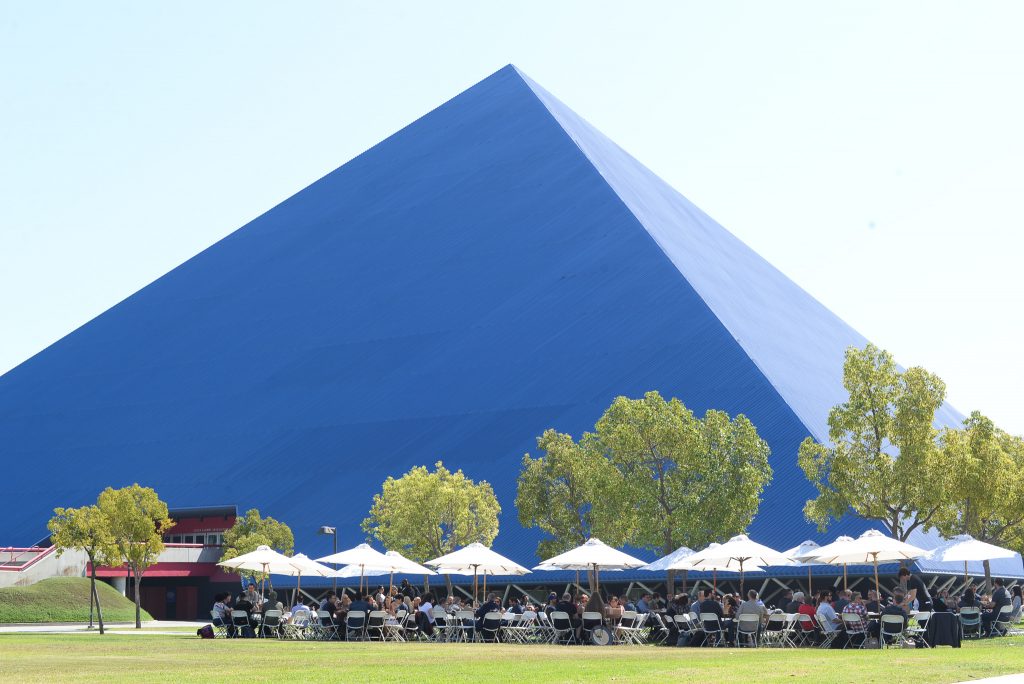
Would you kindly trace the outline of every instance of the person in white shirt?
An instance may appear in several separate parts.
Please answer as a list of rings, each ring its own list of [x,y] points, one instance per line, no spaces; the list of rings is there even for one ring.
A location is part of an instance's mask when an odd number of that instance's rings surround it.
[[[421,596],[421,602],[416,612],[415,619],[418,627],[421,633],[429,636],[433,634],[435,619],[433,613],[433,595],[428,591]]]
[[[830,601],[831,597],[830,592],[821,592],[816,612],[822,619],[824,631],[832,632],[839,629],[841,621]]]

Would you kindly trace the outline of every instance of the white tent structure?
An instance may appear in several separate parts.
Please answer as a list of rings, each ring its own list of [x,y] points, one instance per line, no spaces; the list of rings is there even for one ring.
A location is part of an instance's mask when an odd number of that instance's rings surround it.
[[[774,565],[793,565],[792,561],[782,553],[753,541],[743,534],[732,537],[727,543],[716,546],[711,545],[687,558],[687,562],[693,569],[710,569],[716,565],[719,569],[738,570],[740,574],[740,590],[742,595],[745,569],[751,569]]]
[[[582,545],[546,560],[533,569],[538,570],[548,571],[559,570],[593,570],[595,574],[595,590],[599,590],[599,569],[613,570],[636,569],[644,567],[647,563],[643,561],[608,546],[596,538],[590,538]]]
[[[473,600],[477,601],[477,593],[478,575],[484,575],[484,591],[486,592],[486,575],[519,575],[528,574],[530,570],[478,543],[473,543],[453,552],[425,562],[425,565],[435,568],[438,574],[446,574],[473,575],[474,581]]]
[[[930,556],[930,552],[884,535],[876,530],[868,530],[855,540],[834,543],[821,548],[815,555],[815,559],[830,564],[873,564],[876,589],[880,596],[880,585],[878,575],[878,563],[909,560]]]
[[[968,581],[968,562],[987,561],[1006,558],[1012,558],[1016,556],[1015,551],[977,540],[970,535],[960,535],[948,540],[947,544],[932,551],[931,560],[943,562],[963,562],[965,582]]]

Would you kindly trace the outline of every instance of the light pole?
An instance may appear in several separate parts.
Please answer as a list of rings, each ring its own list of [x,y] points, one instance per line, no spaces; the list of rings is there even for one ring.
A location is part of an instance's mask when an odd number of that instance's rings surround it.
[[[333,553],[337,554],[337,534],[336,527],[332,526],[321,526],[317,534],[326,535],[333,535]],[[337,577],[332,577],[332,588],[336,596],[337,584]],[[331,563],[335,570],[337,570],[337,563]]]

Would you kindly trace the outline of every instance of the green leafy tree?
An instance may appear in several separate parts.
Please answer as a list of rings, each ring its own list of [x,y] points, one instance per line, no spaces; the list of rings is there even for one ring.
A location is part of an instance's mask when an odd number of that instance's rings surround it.
[[[757,513],[763,491],[771,479],[772,472],[768,461],[770,450],[751,422],[741,414],[732,419],[723,411],[709,410],[700,420],[676,398],[667,401],[657,392],[649,392],[641,399],[616,398],[595,426],[594,441],[623,477],[625,501],[631,502],[637,520],[633,544],[667,554],[682,545],[698,548],[743,532]],[[670,592],[674,591],[673,576],[669,575]]]
[[[81,549],[86,555],[90,564],[90,627],[92,627],[93,606],[94,604],[100,634],[105,634],[102,610],[96,588],[96,565],[120,564],[117,548],[111,535],[107,520],[96,505],[78,508],[56,508],[48,524],[52,542],[58,556],[71,549]]]
[[[256,550],[259,546],[264,545],[286,555],[291,555],[294,550],[294,536],[289,526],[271,517],[262,517],[257,509],[249,509],[242,518],[237,518],[233,526],[224,533],[222,560],[227,560]],[[242,571],[242,575],[256,579],[265,579],[263,573]]]
[[[489,547],[498,533],[500,506],[490,484],[485,481],[477,483],[465,476],[461,470],[452,473],[439,461],[432,472],[423,466],[417,466],[399,478],[388,477],[379,493],[375,495],[369,515],[362,523],[363,530],[377,539],[388,549],[398,550],[414,561],[421,562],[449,553],[459,547],[477,542]],[[450,579],[446,574],[445,579],[451,592]]]
[[[111,539],[117,550],[116,556],[119,561],[128,567],[134,579],[134,598],[136,609],[136,628],[141,628],[140,584],[147,568],[154,564],[164,547],[162,536],[175,523],[169,518],[167,504],[160,500],[154,489],[133,484],[132,486],[119,489],[107,488],[100,493],[97,506],[106,520]]]
[[[519,521],[525,527],[536,527],[549,536],[538,543],[537,553],[540,558],[549,558],[581,544],[594,535],[612,546],[620,546],[629,541],[635,520],[631,503],[627,498],[622,476],[596,446],[591,435],[576,443],[570,435],[548,429],[537,440],[538,447],[545,455],[535,459],[528,454],[523,457],[523,467],[518,480],[516,504]]]
[[[821,444],[809,437],[799,447],[798,461],[808,480],[816,487],[818,496],[805,504],[804,515],[824,532],[830,523],[848,513],[883,524],[893,537],[905,541],[914,530],[932,525],[945,502],[948,467],[933,424],[936,411],[944,401],[946,387],[940,378],[919,367],[900,371],[889,353],[869,344],[863,349],[850,348],[846,351],[843,377],[849,400],[831,409],[828,419],[830,445]]]
[[[934,519],[936,528],[945,536],[968,534],[982,541],[1024,551],[1024,481],[1018,475],[1024,471],[1024,439],[1001,431],[990,419],[975,411],[964,422],[961,428],[943,430],[940,440],[947,462],[949,480],[944,505]],[[986,559],[984,566],[987,586],[991,576],[990,564]]]

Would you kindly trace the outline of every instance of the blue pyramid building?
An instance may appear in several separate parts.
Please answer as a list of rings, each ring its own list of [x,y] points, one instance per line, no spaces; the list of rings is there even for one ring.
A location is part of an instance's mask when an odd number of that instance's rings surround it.
[[[0,541],[23,545],[41,538],[53,506],[90,503],[102,487],[137,482],[154,487],[175,508],[226,502],[256,508],[292,525],[298,546],[312,555],[325,544],[314,535],[321,524],[338,525],[342,544],[361,540],[359,526],[384,478],[439,459],[493,485],[503,508],[495,549],[530,565],[538,533],[519,527],[513,502],[521,458],[546,427],[576,435],[590,428],[616,395],[639,396],[651,389],[680,398],[698,414],[710,407],[748,415],[771,446],[774,477],[750,533],[761,542],[783,549],[807,538],[824,539],[803,519],[802,505],[813,492],[795,462],[798,445],[808,434],[824,440],[829,407],[845,399],[840,377],[844,349],[867,340],[719,225],[514,67],[509,65],[383,141],[173,270],[0,378],[0,443],[7,474]],[[867,525],[851,519],[837,524],[827,536],[860,533]],[[946,407],[940,419],[957,424],[960,415]]]

